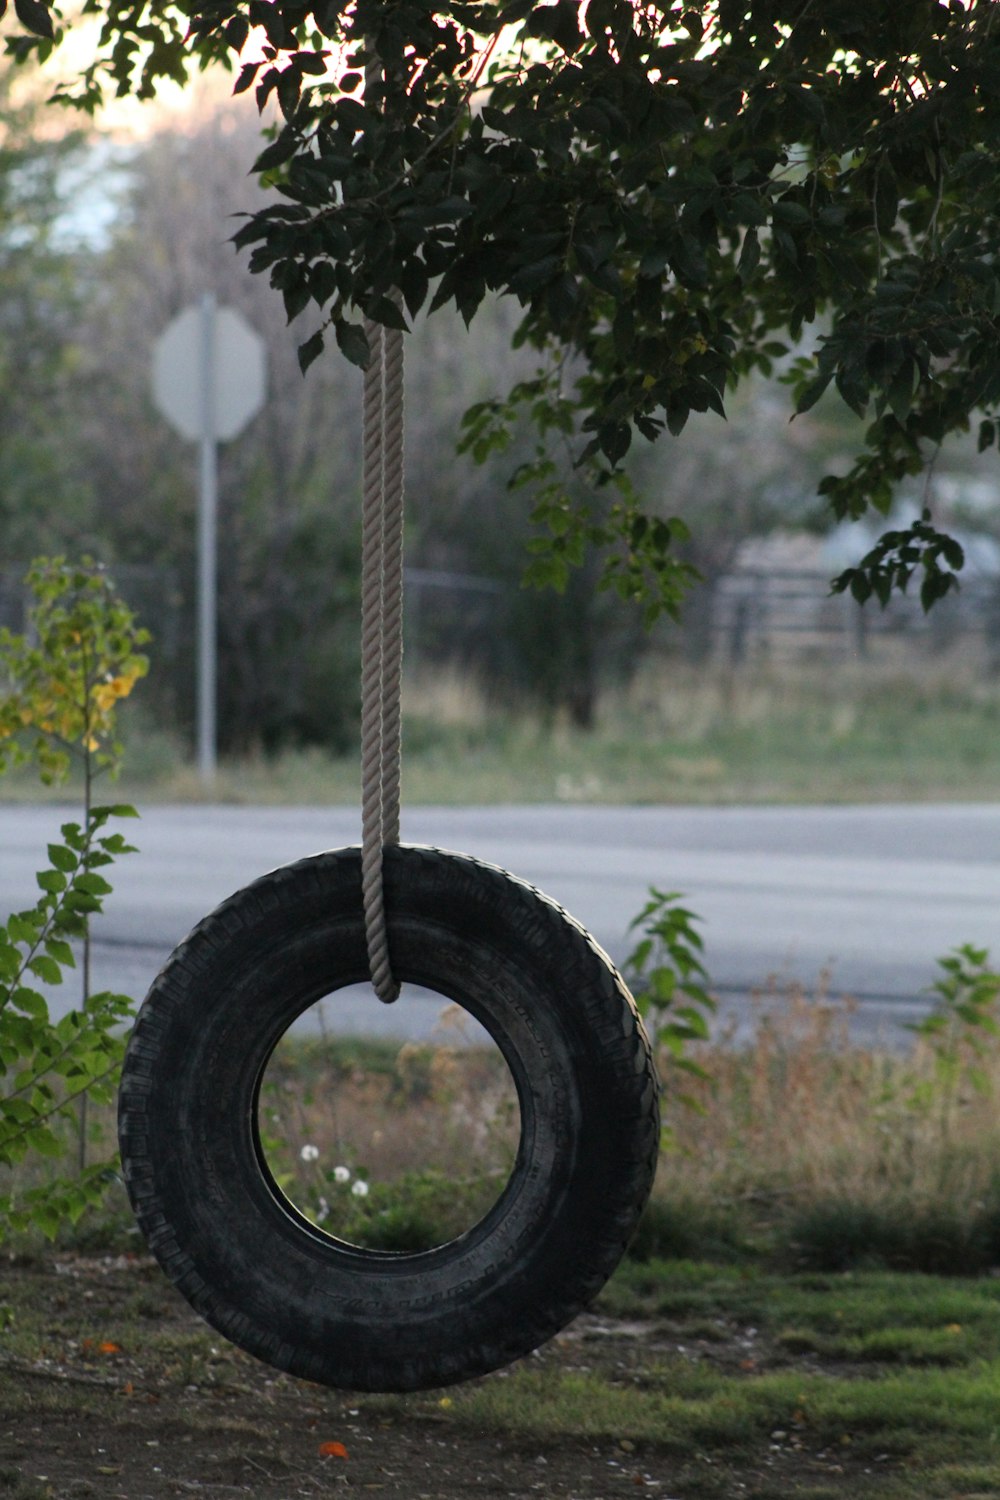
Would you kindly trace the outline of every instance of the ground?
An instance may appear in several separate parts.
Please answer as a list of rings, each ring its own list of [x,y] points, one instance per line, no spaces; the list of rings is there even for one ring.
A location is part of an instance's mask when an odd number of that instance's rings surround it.
[[[663,1451],[663,1446],[609,1436],[541,1440],[493,1423],[472,1429],[460,1412],[467,1389],[403,1398],[350,1397],[277,1374],[222,1341],[199,1321],[148,1258],[136,1255],[55,1255],[6,1262],[0,1281],[0,1495],[6,1500],[57,1500],[90,1496],[108,1500],[159,1500],[179,1496],[254,1496],[256,1500],[294,1500],[326,1493],[379,1495],[384,1500],[504,1500],[539,1495],[558,1500],[607,1500],[644,1493],[666,1500],[697,1496],[846,1495],[865,1483],[841,1453],[800,1443],[792,1433],[776,1432],[749,1457]],[[527,1365],[543,1374],[614,1374],[624,1382],[677,1340],[664,1322],[616,1319],[598,1312],[583,1316]],[[711,1360],[734,1371],[756,1369],[773,1358],[754,1330],[732,1329],[726,1338],[712,1337]],[[500,1371],[491,1382],[512,1379]]]

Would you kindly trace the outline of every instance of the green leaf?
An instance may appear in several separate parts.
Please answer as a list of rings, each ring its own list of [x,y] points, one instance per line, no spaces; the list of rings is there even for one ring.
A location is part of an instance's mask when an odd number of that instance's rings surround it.
[[[30,961],[28,965],[30,972],[47,984],[56,985],[62,983],[63,975],[59,963],[53,958],[47,954],[37,954]]]
[[[322,353],[324,349],[324,336],[321,330],[312,335],[309,339],[299,346],[297,353],[300,370],[304,375],[310,366]]]
[[[54,33],[51,13],[48,7],[39,0],[15,0],[15,12],[22,25],[32,34],[53,41]]]
[[[115,804],[102,804],[93,807],[91,811],[91,820],[105,822],[110,818],[127,818],[136,819],[140,816],[134,805],[122,803]]]
[[[893,376],[887,392],[888,403],[897,421],[904,427],[911,406],[916,368],[914,361],[908,358],[903,360]]]
[[[877,227],[881,234],[888,234],[895,225],[899,207],[899,189],[895,174],[888,162],[883,161],[878,168],[875,186],[875,207]]]
[[[243,65],[233,89],[233,94],[239,94],[249,89],[255,81],[257,73],[262,65],[262,61],[248,63]]]
[[[30,1211],[30,1220],[43,1234],[50,1242],[55,1240],[58,1234],[61,1222],[60,1214],[53,1206],[39,1205]]]
[[[811,215],[809,211],[803,204],[788,198],[783,198],[776,201],[772,206],[772,217],[774,222],[794,227],[804,226],[811,223]]]
[[[761,250],[759,238],[756,228],[751,228],[745,233],[738,263],[738,271],[741,278],[745,283],[751,278],[759,265],[761,257]]]
[[[338,346],[346,358],[353,364],[363,369],[367,366],[371,357],[371,351],[363,327],[350,323],[343,319],[338,319],[335,323],[335,329]]]
[[[65,967],[76,968],[76,959],[72,949],[68,943],[60,939],[51,936],[45,939],[45,947],[47,952],[56,962]]]
[[[111,857],[139,851],[136,846],[132,845],[125,840],[123,835],[115,833],[98,839],[99,847]]]
[[[53,1158],[61,1156],[64,1151],[64,1144],[48,1126],[39,1125],[31,1129],[29,1138],[31,1149],[46,1157]],[[49,1223],[48,1217],[40,1218],[34,1212],[32,1216],[49,1238],[54,1238],[58,1228],[58,1215],[56,1216],[55,1229],[51,1234],[45,1226]]]
[[[275,169],[290,160],[299,147],[299,140],[296,133],[286,128],[257,158],[253,166],[253,171],[259,174]]]
[[[50,843],[47,850],[50,862],[54,868],[65,873],[73,872],[77,865],[77,855],[70,849],[62,845]]]
[[[283,287],[282,292],[287,321],[291,323],[305,308],[311,300],[312,295],[309,281],[303,276],[290,285]]]
[[[668,429],[673,436],[680,436],[690,416],[690,408],[678,402],[668,406],[666,412],[666,420]]]
[[[92,914],[101,911],[101,902],[97,897],[77,889],[66,892],[63,903],[65,909],[74,914]]]
[[[47,1004],[43,996],[36,991],[26,986],[19,986],[11,995],[10,1004],[20,1011],[36,1020],[47,1022],[49,1014]]]
[[[11,915],[7,923],[7,930],[12,941],[19,944],[34,945],[44,924],[44,919],[40,913],[22,913]]]
[[[66,890],[68,882],[65,875],[55,870],[46,870],[36,873],[36,882],[42,890],[50,894],[60,894]]]
[[[955,538],[942,536],[940,542],[942,554],[948,566],[955,571],[959,571],[964,567],[965,559],[964,551],[960,543]]]

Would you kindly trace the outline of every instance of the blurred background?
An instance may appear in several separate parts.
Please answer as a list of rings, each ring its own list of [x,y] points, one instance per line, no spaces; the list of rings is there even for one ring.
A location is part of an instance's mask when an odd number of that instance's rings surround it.
[[[506,487],[524,444],[480,467],[454,453],[462,411],[534,369],[532,352],[511,350],[517,307],[494,304],[468,330],[446,311],[419,324],[408,343],[406,651],[407,795],[418,800],[690,801],[990,797],[1000,789],[1000,490],[971,438],[941,452],[930,478],[937,519],[954,529],[968,553],[962,588],[924,616],[916,599],[895,598],[886,610],[829,594],[830,577],[866,552],[875,526],[833,527],[814,491],[820,475],[846,465],[857,421],[835,397],[791,423],[784,387],[763,381],[735,400],[727,418],[693,418],[683,437],[635,452],[633,475],[653,512],[684,517],[694,533],[685,553],[703,575],[680,620],[644,630],[636,610],[595,588],[601,559],[589,558],[562,595],[523,589],[529,502]],[[118,588],[153,633],[151,673],[128,712],[128,776],[150,795],[200,795],[194,771],[197,448],[174,433],[152,402],[151,348],[170,320],[207,293],[241,313],[267,344],[268,398],[245,432],[219,449],[219,741],[222,796],[353,799],[358,718],[360,375],[333,353],[300,375],[295,349],[311,330],[305,319],[287,328],[281,298],[227,241],[262,192],[247,170],[260,146],[260,125],[251,102],[227,99],[229,82],[206,83],[184,100],[85,134],[45,103],[45,89],[0,74],[0,624],[24,628],[24,571],[36,553],[90,554],[110,566]],[[898,514],[909,516],[928,496],[901,493]]]

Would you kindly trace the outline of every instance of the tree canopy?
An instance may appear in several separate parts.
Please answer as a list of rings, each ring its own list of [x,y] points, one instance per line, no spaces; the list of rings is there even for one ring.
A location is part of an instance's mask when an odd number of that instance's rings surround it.
[[[788,382],[791,411],[804,412],[830,387],[866,422],[853,464],[820,484],[837,518],[889,512],[900,481],[926,470],[944,439],[978,421],[981,447],[995,443],[1000,412],[1000,161],[1000,20],[993,0],[708,0],[698,2],[442,0],[85,0],[104,25],[98,59],[61,92],[92,108],[106,91],[150,96],[158,81],[219,60],[238,68],[235,88],[280,111],[272,138],[255,165],[281,197],[250,215],[235,238],[283,295],[289,319],[318,306],[325,321],[299,351],[306,368],[331,334],[350,361],[368,359],[360,314],[391,324],[452,301],[469,321],[491,292],[515,296],[524,311],[518,338],[539,351],[539,371],[501,402],[482,403],[467,416],[466,443],[478,453],[504,442],[514,412],[523,408],[545,440],[578,438],[577,456],[619,499],[593,508],[562,482],[547,450],[526,471],[549,547],[536,566],[557,582],[591,542],[617,542],[609,568],[622,593],[639,593],[654,578],[656,607],[674,608],[689,577],[674,555],[683,527],[645,513],[621,472],[633,439],[680,433],[692,411],[724,413],[727,393],[758,371]],[[926,507],[913,524],[890,531],[837,585],[882,600],[916,574],[927,607],[954,585],[963,556]],[[60,35],[61,15],[42,0],[14,0],[23,33],[7,40],[16,55],[47,54]]]

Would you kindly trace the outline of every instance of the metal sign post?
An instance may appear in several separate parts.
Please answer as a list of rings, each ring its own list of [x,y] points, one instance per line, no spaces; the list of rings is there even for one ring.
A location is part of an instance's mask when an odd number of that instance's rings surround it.
[[[197,658],[196,729],[198,770],[204,786],[213,784],[217,761],[217,557],[218,443],[235,437],[259,411],[265,399],[266,363],[264,342],[241,316],[230,308],[218,308],[214,296],[205,293],[198,305],[189,306],[170,323],[153,347],[153,395],[158,408],[182,437],[199,443],[199,491],[197,533]]]
[[[218,463],[216,427],[216,355],[215,340],[216,302],[212,294],[204,294],[200,306],[200,361],[199,384],[202,395],[201,414],[198,523],[198,583],[197,760],[200,778],[205,785],[214,781],[217,763],[217,559]]]

